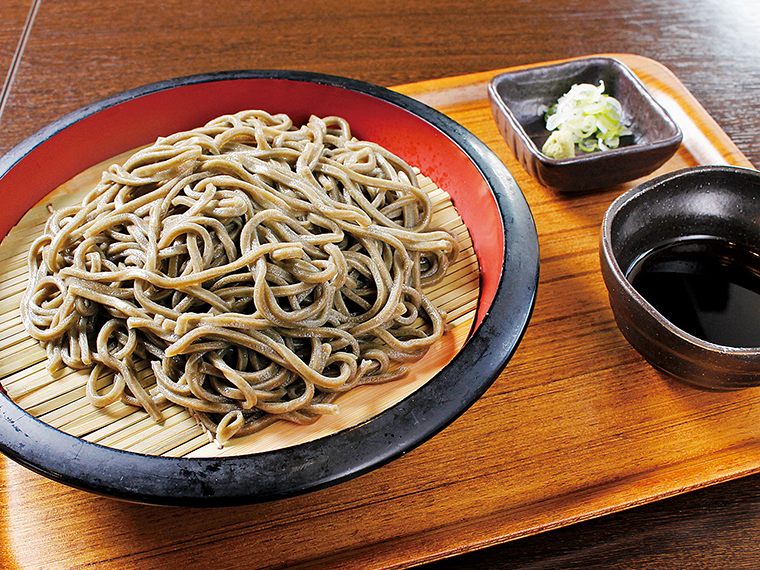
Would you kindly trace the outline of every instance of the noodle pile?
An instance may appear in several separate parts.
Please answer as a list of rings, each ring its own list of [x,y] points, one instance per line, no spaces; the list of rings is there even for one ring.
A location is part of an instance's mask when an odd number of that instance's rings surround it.
[[[28,256],[30,281],[20,308],[26,331],[46,348],[49,371],[65,367],[90,370],[85,392],[90,403],[101,408],[118,401],[144,408],[157,423],[169,402],[185,407],[221,444],[234,436],[248,435],[278,420],[309,424],[323,414],[337,413],[336,395],[363,384],[389,381],[405,375],[403,363],[418,359],[446,332],[445,316],[423,293],[421,287],[438,282],[458,253],[458,242],[448,231],[429,228],[432,206],[410,166],[380,146],[353,138],[348,123],[339,117],[314,118],[297,128],[288,116],[246,111],[218,118],[203,127],[164,138],[131,156],[123,166],[112,165],[80,205],[51,212],[43,235],[34,241]]]

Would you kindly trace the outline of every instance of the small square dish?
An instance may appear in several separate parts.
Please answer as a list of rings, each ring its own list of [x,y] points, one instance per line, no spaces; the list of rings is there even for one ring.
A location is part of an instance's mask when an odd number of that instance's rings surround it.
[[[681,130],[665,109],[656,101],[632,70],[615,58],[595,56],[501,73],[493,78],[489,85],[489,99],[492,111],[500,131],[513,153],[526,170],[542,185],[563,192],[578,192],[608,187],[648,175],[665,163],[677,150],[683,138]],[[618,148],[590,152],[578,151],[574,157],[558,159],[549,157],[540,150],[551,133],[547,130],[545,116],[550,107],[575,84],[599,85],[601,80],[604,84],[604,93],[618,100],[622,107],[624,120],[633,134],[621,138]]]

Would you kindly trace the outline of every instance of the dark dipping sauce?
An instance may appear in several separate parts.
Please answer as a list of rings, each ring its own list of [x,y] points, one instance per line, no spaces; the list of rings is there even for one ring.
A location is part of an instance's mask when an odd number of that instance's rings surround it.
[[[670,241],[647,252],[634,261],[626,275],[633,286],[652,306],[674,325],[700,339],[723,346],[741,348],[760,347],[760,254],[727,240],[708,236],[691,236]]]

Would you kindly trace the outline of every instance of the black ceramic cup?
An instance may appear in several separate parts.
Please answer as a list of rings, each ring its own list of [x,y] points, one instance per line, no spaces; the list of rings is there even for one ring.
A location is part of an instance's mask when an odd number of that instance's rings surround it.
[[[619,328],[630,344],[656,368],[680,380],[699,387],[718,390],[735,390],[760,385],[760,346],[726,346],[702,339],[672,323],[633,287],[627,276],[629,270],[641,255],[670,242],[694,236],[707,236],[724,240],[752,252],[760,252],[760,172],[746,168],[727,166],[701,166],[672,172],[646,182],[617,198],[606,212],[601,229],[600,256],[602,275],[609,294],[610,304]]]

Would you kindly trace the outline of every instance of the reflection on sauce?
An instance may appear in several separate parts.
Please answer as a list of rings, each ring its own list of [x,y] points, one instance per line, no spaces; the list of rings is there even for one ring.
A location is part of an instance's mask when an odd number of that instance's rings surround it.
[[[626,275],[634,288],[669,321],[683,330],[705,341],[729,347],[760,347],[760,256],[755,252],[727,240],[708,236],[692,236],[671,241],[646,252],[632,264]]]

